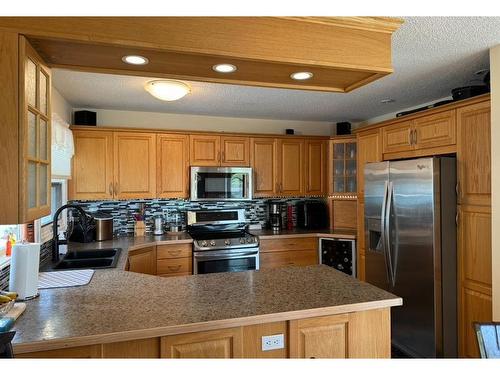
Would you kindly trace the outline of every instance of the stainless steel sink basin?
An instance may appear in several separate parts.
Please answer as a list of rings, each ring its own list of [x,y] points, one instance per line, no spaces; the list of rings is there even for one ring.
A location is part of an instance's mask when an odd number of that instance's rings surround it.
[[[110,268],[115,268],[122,248],[113,248],[111,249],[100,249],[70,252],[66,254],[62,260],[54,267],[55,270],[78,269],[89,268],[93,269]]]

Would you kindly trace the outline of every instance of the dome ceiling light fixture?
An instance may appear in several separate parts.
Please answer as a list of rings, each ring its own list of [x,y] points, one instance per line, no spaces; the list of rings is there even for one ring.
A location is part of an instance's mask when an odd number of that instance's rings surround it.
[[[128,64],[135,65],[145,65],[149,63],[149,61],[146,57],[138,55],[127,55],[122,57],[122,61]]]
[[[165,101],[174,101],[180,99],[186,95],[191,92],[191,87],[187,84],[181,81],[175,80],[154,80],[146,83],[145,88],[150,94],[158,99]]]
[[[219,73],[231,73],[236,71],[237,69],[237,67],[235,65],[226,63],[221,63],[223,64],[217,64],[212,67],[213,70]]]
[[[307,80],[312,78],[313,77],[313,73],[311,72],[304,71],[302,72],[295,72],[290,75],[291,78],[295,80]]]

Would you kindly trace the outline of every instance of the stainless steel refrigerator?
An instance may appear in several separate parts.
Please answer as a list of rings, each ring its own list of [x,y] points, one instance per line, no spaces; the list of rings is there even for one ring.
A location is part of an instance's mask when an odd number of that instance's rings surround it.
[[[365,228],[366,250],[365,261],[366,281],[403,298],[403,306],[394,308],[391,313],[393,346],[409,356],[422,358],[457,357],[457,297],[456,214],[456,159],[449,157],[440,157],[373,163],[366,164],[364,172],[365,182]]]

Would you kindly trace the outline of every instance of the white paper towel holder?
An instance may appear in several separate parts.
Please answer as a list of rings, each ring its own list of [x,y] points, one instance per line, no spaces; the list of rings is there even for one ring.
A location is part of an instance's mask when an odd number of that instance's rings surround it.
[[[17,301],[26,301],[39,297],[38,286],[38,277],[40,257],[40,243],[28,243],[24,241],[15,245],[14,246],[11,260],[9,280],[9,290],[18,293]]]

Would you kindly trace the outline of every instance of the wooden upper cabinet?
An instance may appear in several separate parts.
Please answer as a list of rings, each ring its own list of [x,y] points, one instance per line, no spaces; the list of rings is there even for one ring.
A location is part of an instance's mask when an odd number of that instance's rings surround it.
[[[277,140],[272,138],[251,138],[251,150],[250,154],[251,158],[251,166],[253,170],[254,197],[271,197],[277,195],[277,184],[275,180],[277,176],[277,167],[276,163],[277,151]]]
[[[219,166],[221,161],[220,142],[220,136],[212,135],[190,135],[190,165],[195,166]]]
[[[362,197],[364,193],[364,167],[367,162],[377,162],[382,161],[382,153],[379,130],[375,129],[357,133],[357,180],[358,198]]]
[[[304,139],[278,139],[278,177],[277,181],[278,187],[278,194],[285,196],[298,196],[304,194]]]
[[[413,125],[413,121],[407,121],[383,127],[382,129],[383,151],[384,153],[395,152],[408,151],[414,149],[412,138]]]
[[[22,35],[19,40],[19,135],[20,139],[19,202],[19,222],[24,223],[50,214],[51,206],[51,101],[51,72],[43,60]],[[4,139],[5,142],[16,142],[17,140]],[[2,176],[6,178],[18,178],[15,176]]]
[[[327,142],[322,140],[305,140],[305,193],[308,195],[324,195],[326,192],[326,182],[327,178],[326,157]]]
[[[156,198],[156,135],[152,133],[114,132],[114,192],[115,198],[123,199],[146,198]]]
[[[249,137],[228,136],[221,136],[220,142],[221,148],[221,166],[250,166]]]
[[[447,146],[456,144],[456,131],[455,110],[451,110],[432,115],[421,117],[414,120],[414,128],[416,133],[414,137],[414,144],[416,149],[422,149],[434,147]]]
[[[128,255],[128,259],[127,270],[133,272],[153,275],[157,274],[157,246],[149,246],[144,248],[130,251]]]
[[[159,134],[157,137],[157,160],[156,164],[157,172],[157,197],[162,198],[187,198],[189,195],[189,138],[187,135],[171,134]]]
[[[108,199],[113,198],[113,133],[105,131],[81,130],[75,130],[73,133],[75,153],[72,162],[72,178],[69,182],[69,200],[75,200],[98,199]]]
[[[459,190],[459,200],[460,204],[491,205],[491,129],[490,100],[456,109],[458,137],[457,138],[457,151]]]

